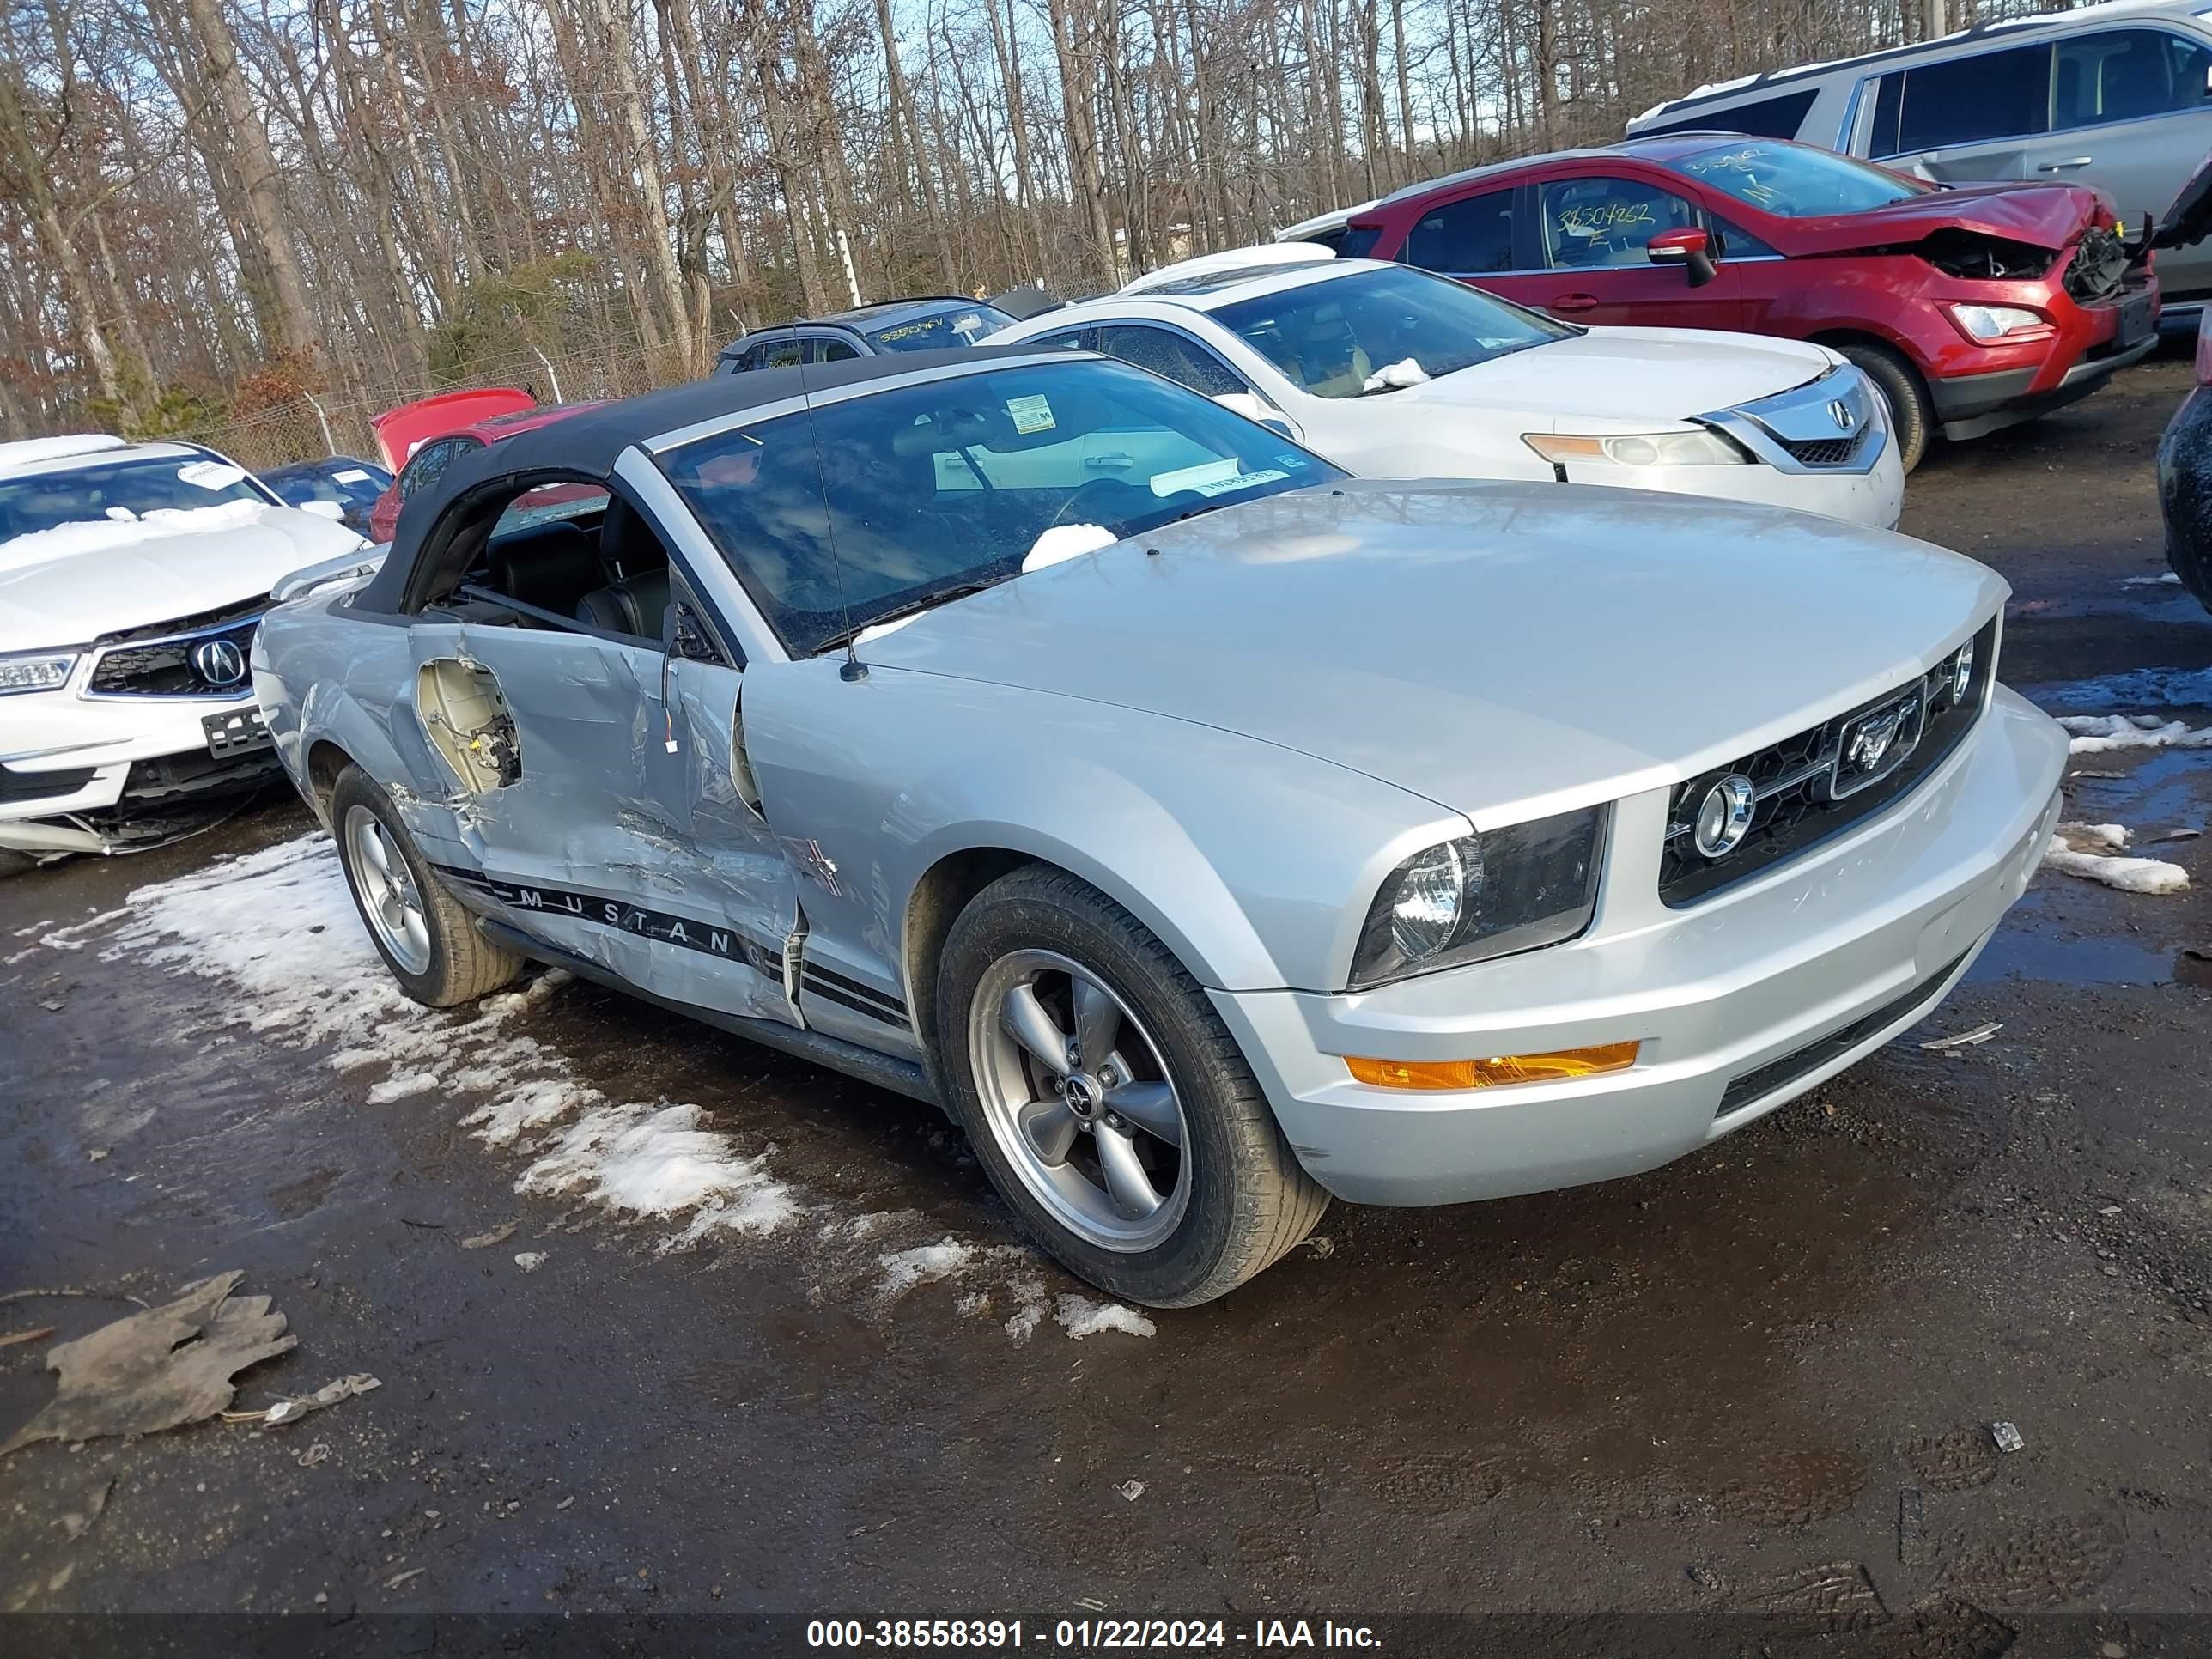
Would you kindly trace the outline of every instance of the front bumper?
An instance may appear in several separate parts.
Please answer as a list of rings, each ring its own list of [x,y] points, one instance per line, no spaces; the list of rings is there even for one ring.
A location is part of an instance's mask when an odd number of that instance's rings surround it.
[[[2056,819],[2067,740],[2051,720],[2001,685],[1971,738],[1915,791],[1886,813],[1801,859],[1689,908],[1668,910],[1656,895],[1666,790],[1631,797],[1616,807],[1613,858],[1591,932],[1575,943],[1348,994],[1212,992],[1307,1172],[1336,1196],[1360,1203],[1431,1205],[1540,1191],[1634,1174],[1693,1151],[1820,1084],[1925,1014],[1964,971],[2030,879]],[[1352,1081],[1342,1056],[1444,1060],[1584,1047],[1633,1038],[1644,1045],[1632,1069],[1587,1080],[1431,1093],[1374,1088]]]
[[[2075,362],[2047,391],[2033,390],[2045,371],[2036,367],[1929,380],[1929,386],[1941,434],[1948,440],[1970,440],[2042,416],[2087,397],[2121,369],[2141,361],[2157,349],[2160,339],[2156,331],[2125,349]]]
[[[210,755],[206,717],[253,710],[252,693],[226,697],[83,696],[74,684],[64,690],[0,698],[0,847],[27,851],[99,851],[112,844],[117,837],[75,820],[102,815],[162,811],[188,798],[254,786],[275,775],[276,757],[267,748],[219,758]]]

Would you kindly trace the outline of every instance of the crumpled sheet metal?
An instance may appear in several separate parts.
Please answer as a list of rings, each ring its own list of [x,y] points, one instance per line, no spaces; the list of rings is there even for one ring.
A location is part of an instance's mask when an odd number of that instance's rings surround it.
[[[101,1437],[149,1433],[212,1417],[225,1409],[234,1397],[234,1374],[297,1346],[283,1315],[271,1312],[270,1297],[229,1297],[244,1274],[235,1270],[190,1285],[171,1303],[131,1315],[49,1352],[46,1364],[60,1376],[55,1400],[0,1447],[0,1456],[40,1440],[80,1441]]]

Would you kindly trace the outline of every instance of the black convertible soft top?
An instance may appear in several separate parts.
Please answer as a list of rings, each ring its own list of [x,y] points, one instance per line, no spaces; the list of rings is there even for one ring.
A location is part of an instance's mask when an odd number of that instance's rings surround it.
[[[977,368],[1035,356],[1048,349],[1032,344],[902,352],[801,368],[774,368],[710,378],[590,408],[485,446],[453,461],[434,489],[409,501],[398,519],[391,553],[355,602],[360,610],[391,614],[402,610],[412,573],[426,539],[455,498],[506,479],[552,472],[605,483],[625,450],[686,427],[796,398],[873,380],[896,380],[943,367]]]

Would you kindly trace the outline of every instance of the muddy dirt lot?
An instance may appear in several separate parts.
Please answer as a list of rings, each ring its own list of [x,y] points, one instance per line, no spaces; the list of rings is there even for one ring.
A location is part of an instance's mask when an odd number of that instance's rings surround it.
[[[472,1015],[429,1016],[387,989],[302,810],[276,803],[200,841],[133,860],[54,868],[0,888],[0,1291],[83,1290],[0,1302],[0,1334],[52,1326],[57,1336],[0,1349],[0,1434],[50,1398],[45,1350],[221,1270],[274,1301],[300,1346],[241,1377],[240,1411],[362,1372],[383,1386],[293,1425],[211,1422],[138,1440],[33,1444],[0,1463],[0,1607],[27,1612],[298,1613],[362,1632],[388,1612],[1225,1618],[1231,1644],[1261,1617],[1478,1613],[1778,1615],[1715,1644],[1840,1633],[1887,1654],[2205,1652],[2212,1616],[2212,841],[2159,846],[2203,884],[2179,896],[2133,896],[2046,870],[1967,984],[1922,1030],[1717,1148],[1635,1181],[1432,1213],[1334,1209],[1311,1245],[1216,1306],[1150,1316],[1103,1303],[1019,1246],[957,1133],[928,1110],[557,977]],[[2212,719],[2212,623],[2162,573],[2149,455],[2188,373],[2171,356],[2041,424],[1936,456],[1910,485],[1906,528],[1987,559],[2014,583],[2004,677],[2057,711]],[[2142,838],[2205,825],[2212,750],[2077,756],[2069,818],[2126,823]],[[1995,1020],[1996,1037],[1951,1057],[1919,1042]],[[1985,1425],[2015,1423],[2025,1449],[2000,1455]]]

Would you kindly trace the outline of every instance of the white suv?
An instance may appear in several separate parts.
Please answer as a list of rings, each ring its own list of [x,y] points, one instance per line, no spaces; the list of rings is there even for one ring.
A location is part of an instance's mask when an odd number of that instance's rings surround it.
[[[287,573],[362,546],[361,537],[334,521],[335,503],[291,508],[240,466],[200,447],[89,434],[0,443],[0,875],[16,874],[54,854],[127,850],[200,827],[276,770],[254,700],[247,653],[272,586]]]

